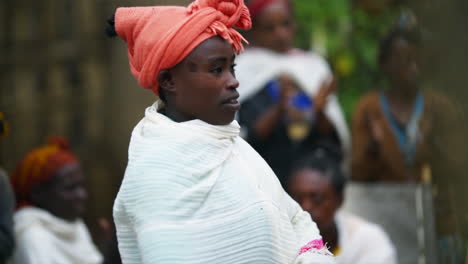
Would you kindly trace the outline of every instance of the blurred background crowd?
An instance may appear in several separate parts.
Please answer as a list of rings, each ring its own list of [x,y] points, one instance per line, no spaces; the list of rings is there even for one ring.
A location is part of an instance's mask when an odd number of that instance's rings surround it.
[[[242,107],[237,118],[242,127],[242,136],[257,150],[273,169],[286,190],[313,217],[329,247],[342,263],[468,263],[468,206],[466,202],[468,158],[467,123],[468,105],[463,102],[467,98],[468,36],[465,27],[468,23],[468,2],[462,0],[249,0],[248,4],[253,18],[253,30],[244,33],[251,45],[236,61]],[[104,31],[106,21],[118,6],[159,5],[187,5],[188,0],[119,1],[101,0],[45,0],[39,1],[5,0],[0,3],[1,78],[0,101],[0,230],[0,264],[12,257],[13,264],[46,263],[47,255],[55,255],[66,263],[119,263],[112,217],[112,205],[124,173],[131,130],[142,117],[145,109],[155,101],[153,94],[139,87],[130,73],[123,41],[107,38]],[[38,221],[45,228],[29,235],[28,227]],[[51,246],[41,247],[30,240],[51,241]],[[60,234],[61,240],[46,232],[47,226],[54,226],[50,232]]]

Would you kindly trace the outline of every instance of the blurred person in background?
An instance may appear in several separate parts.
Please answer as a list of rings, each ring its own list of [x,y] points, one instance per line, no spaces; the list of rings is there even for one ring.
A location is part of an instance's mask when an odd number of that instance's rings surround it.
[[[288,185],[288,192],[312,217],[317,224],[325,242],[337,259],[337,264],[397,264],[396,251],[388,236],[381,227],[348,212],[341,211],[340,208],[344,201],[344,193],[346,178],[343,174],[340,166],[341,154],[339,150],[323,146],[317,148],[311,153],[295,163],[291,172]]]
[[[432,123],[431,112],[434,106],[434,102],[437,98],[421,89],[419,81],[419,69],[417,63],[417,50],[418,39],[414,32],[398,28],[390,33],[381,42],[378,62],[388,81],[388,87],[370,92],[359,101],[354,115],[352,128],[353,140],[352,165],[352,179],[359,181],[382,182],[420,182],[424,166],[429,162],[427,137],[431,131]]]
[[[10,184],[7,173],[0,167],[0,264],[4,264],[8,258],[12,255],[14,247],[13,222],[13,214],[15,205],[14,196]],[[0,112],[0,139],[4,138],[8,132],[8,125],[6,121],[2,112]]]
[[[460,253],[455,253],[460,246],[459,237],[461,228],[456,219],[457,215],[453,193],[456,188],[456,181],[461,171],[465,157],[459,143],[466,135],[466,125],[459,121],[461,117],[455,104],[444,95],[435,91],[430,87],[423,87],[418,65],[421,37],[413,21],[411,29],[400,25],[392,29],[381,42],[378,60],[381,70],[386,77],[383,86],[363,96],[358,103],[353,117],[352,132],[353,137],[352,166],[351,178],[355,181],[381,183],[431,183],[433,188],[436,228],[440,249],[438,253],[443,259],[440,263],[457,263],[461,260]],[[446,259],[455,259],[453,262]]]
[[[102,263],[103,259],[91,239],[88,229],[82,221],[87,193],[85,186],[85,178],[80,164],[75,155],[69,151],[68,144],[64,139],[52,138],[49,143],[28,153],[18,165],[11,178],[13,189],[16,196],[17,208],[14,218],[17,247],[12,260],[14,264],[48,264],[52,263],[69,264],[95,264]]]
[[[252,0],[247,2],[253,21],[252,31],[246,32],[246,36],[252,46],[237,58],[237,76],[240,83],[239,90],[242,107],[239,112],[238,119],[243,129],[243,135],[250,144],[256,149],[274,170],[284,187],[287,176],[293,161],[309,151],[316,144],[320,142],[326,142],[338,145],[346,154],[350,146],[349,132],[341,108],[335,95],[337,84],[325,59],[315,53],[302,51],[294,47],[295,24],[292,3],[287,0]]]

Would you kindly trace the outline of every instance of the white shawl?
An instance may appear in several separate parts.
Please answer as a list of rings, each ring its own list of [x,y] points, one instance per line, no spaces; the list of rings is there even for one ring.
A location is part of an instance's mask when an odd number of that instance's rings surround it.
[[[102,263],[102,257],[93,243],[86,227],[82,221],[68,222],[52,215],[46,211],[35,207],[25,207],[16,212],[14,216],[15,229],[16,249],[12,260],[12,264],[95,264]]]
[[[199,120],[177,123],[158,113],[158,103],[147,109],[145,116],[133,130],[129,150],[129,159],[124,179],[114,204],[114,215],[121,256],[124,264],[145,264],[212,263],[235,264],[245,263],[286,264],[290,263],[319,264],[335,263],[327,249],[315,250],[299,255],[300,247],[312,240],[321,239],[318,229],[307,213],[285,193],[275,175],[264,161],[239,135],[239,127],[236,121],[226,126],[213,126]]]
[[[301,52],[285,55],[273,52],[266,49],[258,48],[248,48],[236,58],[236,76],[240,85],[238,89],[240,96],[240,101],[243,102],[256,94],[270,81],[276,78],[281,74],[287,74],[293,78],[300,87],[307,93],[312,96],[316,94],[324,81],[325,81],[331,76],[331,72],[327,63],[322,57],[310,52]],[[343,145],[345,153],[349,153],[351,146],[349,132],[342,110],[335,95],[331,95],[325,109],[325,114],[334,126]]]
[[[340,249],[340,254],[336,257],[337,261],[337,264],[352,264],[356,263],[363,264],[397,264],[397,258],[396,251],[390,239],[383,229],[377,225],[369,222],[355,215],[340,210],[336,215],[336,221],[339,235],[338,242]]]

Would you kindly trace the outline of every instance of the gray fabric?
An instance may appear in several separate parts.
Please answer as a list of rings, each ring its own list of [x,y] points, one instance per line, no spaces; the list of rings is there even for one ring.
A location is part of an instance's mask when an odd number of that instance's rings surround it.
[[[370,221],[379,224],[387,232],[391,239],[397,250],[398,260],[398,264],[433,264],[437,263],[432,198],[431,186],[420,184],[397,184],[377,183],[373,184],[355,183],[351,183],[347,186],[346,193],[346,199],[343,209],[356,214]]]
[[[6,173],[0,168],[0,264],[4,264],[6,262],[7,258],[11,256],[14,247],[13,228],[13,219],[14,205],[15,205],[13,193],[11,189],[9,181]]]

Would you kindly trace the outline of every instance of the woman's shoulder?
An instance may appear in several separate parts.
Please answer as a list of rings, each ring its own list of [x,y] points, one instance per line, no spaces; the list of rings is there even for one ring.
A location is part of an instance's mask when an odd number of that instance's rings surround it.
[[[49,237],[51,233],[46,227],[47,226],[42,223],[51,216],[48,213],[41,209],[33,207],[24,207],[15,212],[14,217],[15,227],[14,225],[16,240],[23,240],[32,242],[41,240]]]
[[[447,107],[451,108],[455,102],[455,100],[444,93],[440,91],[436,90],[432,88],[428,88],[423,91],[426,104],[429,106],[438,107]]]
[[[363,104],[374,104],[378,103],[380,91],[373,89],[364,94],[358,101],[358,103]]]

